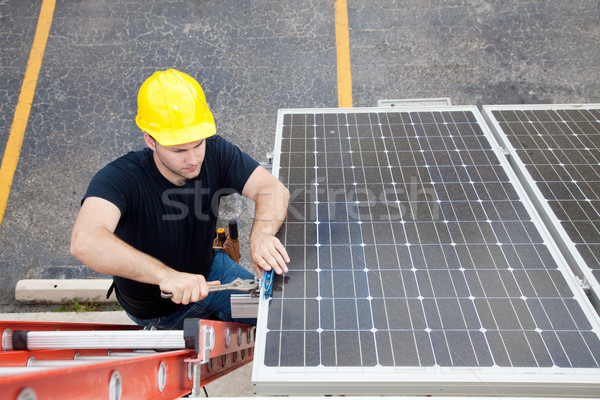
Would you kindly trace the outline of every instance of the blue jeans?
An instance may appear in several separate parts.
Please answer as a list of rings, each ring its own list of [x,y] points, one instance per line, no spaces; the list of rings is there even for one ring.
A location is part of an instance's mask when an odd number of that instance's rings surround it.
[[[172,313],[158,318],[148,319],[140,319],[128,314],[129,317],[137,324],[143,326],[154,326],[158,329],[183,329],[183,321],[187,318],[214,319],[229,322],[238,322],[256,325],[256,318],[244,318],[232,319],[230,301],[231,291],[210,292],[206,298],[194,303],[184,305],[179,309]],[[228,256],[220,251],[217,251],[212,264],[210,273],[206,280],[211,281],[219,280],[223,284],[228,283],[239,277],[243,279],[251,279],[255,276],[235,262]]]

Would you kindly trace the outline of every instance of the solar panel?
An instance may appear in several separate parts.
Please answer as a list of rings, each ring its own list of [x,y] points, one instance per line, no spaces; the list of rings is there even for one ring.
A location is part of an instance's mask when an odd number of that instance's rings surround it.
[[[600,322],[536,213],[475,107],[449,107],[437,109],[383,109],[279,110],[273,172],[290,188],[291,196],[288,218],[278,235],[292,257],[288,273],[275,279],[271,298],[260,302],[253,378],[256,393],[262,394],[476,394],[483,395],[596,394],[600,392]]]
[[[531,188],[531,196],[542,214],[578,276],[590,285],[596,309],[600,310],[600,120],[600,105],[573,106],[561,105],[537,105],[533,106],[486,106],[484,112],[494,132],[507,150],[526,187]]]

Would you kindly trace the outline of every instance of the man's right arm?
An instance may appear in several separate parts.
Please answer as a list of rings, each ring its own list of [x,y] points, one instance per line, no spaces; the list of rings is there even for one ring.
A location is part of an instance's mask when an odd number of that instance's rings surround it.
[[[114,232],[121,216],[119,208],[107,200],[97,197],[87,197],[83,203],[75,222],[72,233],[70,250],[72,255],[91,268],[103,274],[118,276],[145,283],[159,285],[161,290],[173,294],[172,302],[186,304],[200,300],[208,295],[208,286],[203,276],[185,273],[174,270],[157,259],[134,248],[117,237]],[[209,284],[217,284],[220,282],[212,282]]]

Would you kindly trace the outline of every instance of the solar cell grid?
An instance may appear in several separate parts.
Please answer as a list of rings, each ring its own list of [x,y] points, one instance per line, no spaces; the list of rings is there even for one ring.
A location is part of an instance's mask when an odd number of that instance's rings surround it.
[[[279,154],[275,167],[279,177],[291,190],[290,217],[278,234],[291,256],[290,273],[275,279],[273,294],[258,322],[266,321],[263,359],[264,367],[280,371],[284,367],[314,368],[322,372],[345,367],[376,368],[397,367],[519,367],[600,368],[600,340],[571,285],[524,203],[472,110],[347,112],[282,112]]]
[[[528,173],[571,243],[591,270],[592,279],[600,280],[600,111],[597,106],[581,109],[570,107],[556,107],[545,110],[521,110],[507,107],[503,109],[492,110],[492,116],[523,164]]]

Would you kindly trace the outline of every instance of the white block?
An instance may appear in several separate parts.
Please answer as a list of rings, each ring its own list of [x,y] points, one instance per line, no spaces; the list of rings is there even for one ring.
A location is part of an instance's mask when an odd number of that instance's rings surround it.
[[[426,98],[404,99],[386,99],[378,100],[377,107],[391,108],[414,107],[439,107],[450,106],[452,105],[451,100],[448,96],[443,98]]]
[[[249,294],[232,294],[230,298],[231,312],[232,318],[257,318],[258,312],[259,296],[252,296]]]

